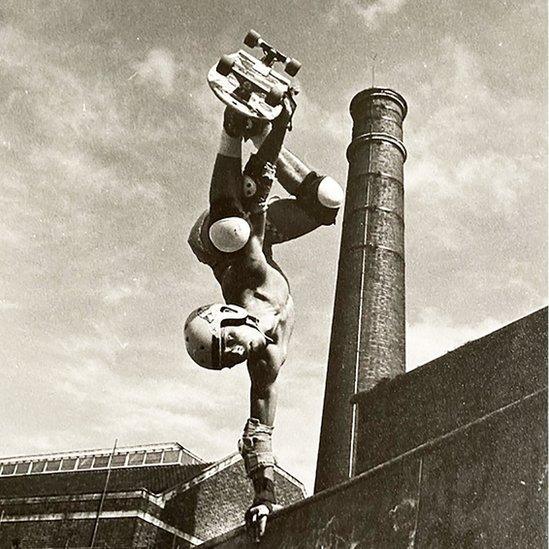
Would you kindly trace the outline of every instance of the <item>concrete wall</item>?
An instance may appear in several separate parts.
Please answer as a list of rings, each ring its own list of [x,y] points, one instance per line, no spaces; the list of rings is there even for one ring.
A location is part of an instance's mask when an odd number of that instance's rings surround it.
[[[376,465],[462,427],[489,414],[504,412],[506,407],[515,405],[547,386],[547,309],[542,309],[478,340],[469,343],[405,375],[378,386],[371,391],[359,394],[354,399],[359,405],[359,423],[355,457],[355,474],[365,471]]]

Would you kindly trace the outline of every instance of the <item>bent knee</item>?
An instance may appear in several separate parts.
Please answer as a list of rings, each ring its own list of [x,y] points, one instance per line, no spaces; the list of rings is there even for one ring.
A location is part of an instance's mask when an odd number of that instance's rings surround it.
[[[235,252],[241,250],[247,243],[249,239],[251,231],[248,223],[244,218],[233,216],[220,219],[212,223],[209,228],[208,235],[211,242],[218,250],[227,253]]]
[[[339,183],[329,176],[325,176],[320,180],[317,190],[317,197],[320,204],[330,209],[338,209],[343,202],[344,195],[343,190]]]
[[[338,212],[344,198],[344,193],[342,188],[338,182],[329,176],[319,176],[315,172],[311,172],[305,179],[296,194],[300,207],[316,220],[319,224],[326,225],[334,224]]]

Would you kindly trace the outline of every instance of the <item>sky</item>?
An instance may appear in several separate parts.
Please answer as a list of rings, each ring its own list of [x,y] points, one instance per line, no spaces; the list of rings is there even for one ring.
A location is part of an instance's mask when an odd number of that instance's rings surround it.
[[[206,73],[223,54],[236,51],[250,27],[303,64],[298,77],[301,91],[288,146],[314,168],[346,184],[345,152],[352,132],[348,106],[355,93],[372,85],[372,65],[375,59],[374,84],[399,91],[410,105],[403,132],[409,158],[405,165],[407,370],[411,369],[547,305],[547,10],[544,0],[510,2],[499,0],[328,0],[315,2],[187,0],[183,1],[4,0],[0,9],[0,358],[2,366],[0,456],[113,446],[177,441],[205,459],[214,461],[234,452],[247,415],[249,382],[244,367],[222,372],[201,371],[185,353],[181,325],[192,308],[222,299],[211,272],[194,258],[186,242],[190,226],[207,205],[208,186],[220,132],[223,107],[207,86]],[[280,396],[274,443],[280,465],[313,488],[341,228],[341,213],[336,224],[279,247],[274,254],[290,279],[296,307],[296,325],[289,357],[280,374]]]

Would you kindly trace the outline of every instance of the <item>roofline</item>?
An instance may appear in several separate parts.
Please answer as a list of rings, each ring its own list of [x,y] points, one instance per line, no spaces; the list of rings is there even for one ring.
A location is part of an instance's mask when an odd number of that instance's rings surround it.
[[[238,462],[241,458],[240,453],[236,452],[219,461],[215,462],[189,480],[166,490],[158,495],[164,498],[166,502],[176,495],[183,492],[209,478],[233,464]]]
[[[35,459],[43,460],[45,459],[74,458],[86,455],[110,455],[114,448],[95,448],[97,449],[79,450],[75,450],[62,452],[9,456],[0,456],[0,462],[9,462],[14,463],[22,461],[31,461]],[[128,452],[133,452],[159,450],[157,451],[168,450],[181,450],[200,463],[206,463],[203,459],[194,454],[177,442],[163,442],[159,443],[116,447],[115,453]]]
[[[167,501],[179,494],[184,492],[241,460],[242,458],[239,452],[234,452],[228,456],[214,463],[199,473],[194,477],[157,495],[163,498]],[[274,467],[275,471],[295,485],[300,489],[304,497],[308,496],[304,484],[277,464]]]
[[[109,492],[104,494],[101,492],[90,492],[79,494],[48,495],[32,496],[0,497],[0,505],[6,505],[29,504],[46,502],[50,503],[99,500],[103,497],[106,499],[132,499],[141,498],[158,505],[158,507],[163,508],[165,503],[163,499],[145,488],[136,490]]]
[[[275,464],[275,471],[297,486],[301,490],[304,497],[307,498],[308,496],[305,486],[302,482],[290,473],[277,464]]]

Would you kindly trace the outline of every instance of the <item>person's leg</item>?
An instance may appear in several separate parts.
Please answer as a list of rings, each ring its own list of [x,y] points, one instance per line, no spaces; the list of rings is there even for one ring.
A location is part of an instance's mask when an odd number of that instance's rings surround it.
[[[292,240],[311,232],[320,226],[319,222],[303,210],[295,198],[280,198],[270,202],[267,212],[267,218],[265,236],[265,245],[269,250],[274,245]]]
[[[336,181],[330,178],[319,176],[314,172],[310,172],[296,189],[297,196],[293,198],[278,199],[270,202],[267,211],[265,238],[265,244],[270,245],[277,244],[288,241],[309,233],[322,225],[329,225],[334,224],[343,196],[343,191]],[[326,196],[331,199],[327,201]]]
[[[250,235],[250,228],[243,211],[241,202],[242,194],[241,141],[241,137],[233,137],[223,128],[218,154],[216,158],[210,185],[209,200],[210,204],[208,234],[211,243],[221,252],[229,253],[237,251],[243,248],[247,242]]]
[[[267,215],[266,241],[271,244],[288,241],[308,233],[322,225],[329,225],[334,223],[344,196],[342,188],[335,180],[328,176],[319,175],[286,148],[282,147],[276,163],[276,177],[285,190],[294,195],[296,199],[282,199],[270,203]],[[264,142],[265,134],[252,137],[253,145],[260,146]]]
[[[224,209],[228,209],[232,212],[239,210],[239,193],[241,184],[242,172],[242,140],[238,137],[231,137],[224,128],[221,134],[219,147],[215,162],[211,179],[209,192],[210,214],[214,221],[222,217],[221,213]]]

